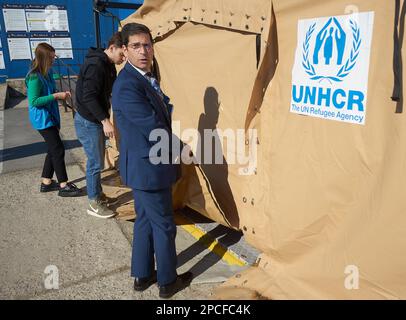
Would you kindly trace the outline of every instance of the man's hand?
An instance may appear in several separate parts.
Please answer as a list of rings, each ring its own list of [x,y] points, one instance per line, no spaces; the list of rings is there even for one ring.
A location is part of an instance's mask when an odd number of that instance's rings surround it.
[[[114,136],[114,128],[112,124],[111,123],[108,118],[105,119],[101,121],[101,122],[103,126],[103,130],[106,137],[111,138],[115,137]]]

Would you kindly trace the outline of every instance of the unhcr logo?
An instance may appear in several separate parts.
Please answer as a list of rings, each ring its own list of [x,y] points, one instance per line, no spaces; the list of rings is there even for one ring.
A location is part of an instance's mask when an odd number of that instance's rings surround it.
[[[318,33],[316,37],[311,60],[309,56],[309,45],[311,38],[316,26],[316,23],[312,24],[306,34],[306,38],[303,45],[303,59],[302,64],[306,72],[312,80],[330,80],[340,82],[346,77],[355,66],[359,53],[361,42],[360,31],[356,23],[350,19],[350,23],[353,37],[351,53],[343,66],[343,59],[347,35],[336,18],[335,17],[329,19],[323,27]],[[316,67],[323,62],[319,61],[321,53],[324,61],[324,65],[333,67],[328,71],[336,71],[333,69],[341,68],[337,71],[330,75],[317,74],[315,66]],[[335,52],[335,59],[332,61],[334,50]]]
[[[333,120],[359,124],[365,124],[370,47],[371,42],[374,12],[369,12],[343,16],[329,17],[302,20],[298,21],[298,41],[292,75],[292,87],[291,112]]]

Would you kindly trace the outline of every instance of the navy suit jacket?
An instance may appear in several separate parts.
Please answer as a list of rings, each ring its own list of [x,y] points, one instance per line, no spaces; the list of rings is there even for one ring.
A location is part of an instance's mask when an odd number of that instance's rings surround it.
[[[120,135],[119,152],[119,165],[120,175],[124,184],[134,189],[147,190],[157,190],[170,187],[180,176],[180,165],[173,163],[172,159],[171,138],[172,140],[171,118],[168,106],[161,98],[146,78],[139,73],[131,64],[127,63],[119,74],[113,86],[112,95],[112,106],[115,116],[115,121]],[[171,163],[159,164],[153,164],[149,158],[150,149],[157,141],[149,141],[150,133],[155,129],[164,129],[167,133],[169,138],[169,142],[168,148],[162,149],[162,153],[166,153]],[[164,101],[169,101],[166,95]]]

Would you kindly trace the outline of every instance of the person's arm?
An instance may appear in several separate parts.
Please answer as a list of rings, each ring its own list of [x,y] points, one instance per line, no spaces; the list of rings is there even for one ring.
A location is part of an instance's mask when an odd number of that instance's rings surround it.
[[[83,88],[82,102],[86,107],[94,116],[97,120],[101,122],[110,116],[108,114],[100,105],[99,98],[103,93],[103,83],[105,75],[104,69],[94,64],[90,64],[86,70],[83,75]]]
[[[43,107],[47,105],[56,99],[56,97],[52,94],[45,96],[41,96],[41,93],[42,83],[38,76],[33,74],[31,75],[30,75],[27,81],[27,93],[29,104],[30,106],[37,107]]]
[[[105,119],[101,121],[101,122],[103,126],[103,129],[105,136],[109,138],[113,138],[114,136],[114,128],[112,124],[108,118]]]
[[[174,107],[173,104],[170,103],[170,98],[164,94],[164,103],[167,105],[170,115],[172,115]]]
[[[150,133],[155,129],[167,129],[165,125],[161,122],[157,121],[154,110],[150,102],[146,96],[144,89],[138,86],[134,86],[134,83],[130,81],[119,83],[121,84],[113,87],[112,103],[113,111],[117,110],[129,121],[149,140]]]

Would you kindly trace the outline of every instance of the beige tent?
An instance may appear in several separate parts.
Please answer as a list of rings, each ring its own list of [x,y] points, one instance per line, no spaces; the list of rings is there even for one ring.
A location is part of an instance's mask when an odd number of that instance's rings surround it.
[[[221,223],[243,231],[247,241],[263,252],[257,266],[226,282],[218,293],[219,297],[248,297],[256,294],[273,299],[406,299],[406,138],[406,116],[402,109],[402,101],[392,101],[394,87],[403,91],[401,57],[394,58],[395,43],[394,36],[396,4],[404,5],[403,1],[385,0],[146,0],[143,6],[123,23],[140,22],[149,26],[155,39],[155,53],[163,90],[170,96],[175,106],[174,118],[181,140],[186,129],[193,129],[200,133],[205,129],[219,129],[235,133],[222,145],[224,164],[184,165],[183,176],[175,190],[176,207],[188,206]],[[198,141],[186,135],[186,141],[195,153]],[[242,133],[243,148],[235,147]],[[400,25],[400,45],[403,44],[403,31]],[[399,82],[395,82],[394,63]],[[235,161],[239,156],[250,161]],[[226,291],[237,286],[243,289]]]

